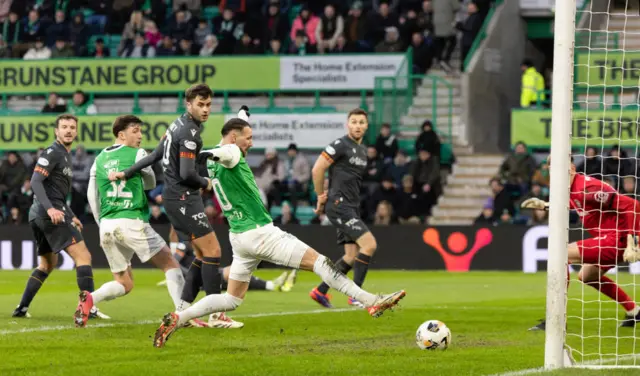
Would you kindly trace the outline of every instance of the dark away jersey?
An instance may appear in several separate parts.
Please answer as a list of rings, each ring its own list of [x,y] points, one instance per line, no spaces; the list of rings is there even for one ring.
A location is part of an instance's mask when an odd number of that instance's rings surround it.
[[[163,140],[164,146],[162,159],[162,163],[164,175],[164,183],[163,198],[174,199],[180,198],[184,195],[198,194],[201,187],[184,181],[180,175],[180,158],[186,158],[195,159],[203,146],[201,135],[202,125],[194,121],[189,114],[184,114],[178,118],[171,124],[166,133]]]
[[[72,215],[68,209],[66,203],[66,199],[71,190],[72,182],[72,157],[65,147],[58,142],[54,142],[51,146],[44,151],[39,158],[34,169],[34,174],[40,174],[45,177],[43,184],[46,195],[54,208],[65,211],[68,215]],[[38,200],[38,196],[36,194],[31,211],[30,216],[48,217],[47,211]]]
[[[338,201],[343,205],[354,207],[359,207],[360,199],[360,189],[367,162],[366,147],[357,143],[346,135],[341,138],[333,142],[325,148],[321,155],[331,163],[329,171],[329,186],[328,199],[331,201]]]

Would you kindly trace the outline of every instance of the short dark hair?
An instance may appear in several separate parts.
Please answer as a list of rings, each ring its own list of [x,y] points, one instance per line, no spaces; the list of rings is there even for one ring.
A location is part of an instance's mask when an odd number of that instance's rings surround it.
[[[386,128],[391,129],[391,125],[388,123],[384,123],[380,126],[383,128]]]
[[[71,114],[60,114],[62,115],[58,115],[55,121],[55,128],[58,128],[61,120],[72,120],[76,122],[77,125],[78,121],[78,118],[75,116]]]
[[[356,108],[356,109],[351,110],[348,114],[347,118],[349,119],[351,116],[356,115],[363,115],[368,121],[368,115],[366,111],[360,108]]]
[[[533,67],[534,65],[533,61],[530,59],[527,58],[523,60],[521,65],[523,65],[529,67]]]
[[[250,124],[246,121],[242,119],[238,118],[232,118],[224,124],[221,131],[221,135],[224,137],[232,131],[243,131],[245,127],[250,127]]]
[[[191,102],[198,96],[205,98],[209,98],[213,96],[213,92],[208,85],[204,83],[196,84],[189,87],[185,92],[185,98],[187,102]]]
[[[112,130],[115,137],[117,137],[120,131],[124,131],[131,126],[137,125],[138,124],[142,124],[142,120],[134,115],[121,115],[116,118],[113,124]]]

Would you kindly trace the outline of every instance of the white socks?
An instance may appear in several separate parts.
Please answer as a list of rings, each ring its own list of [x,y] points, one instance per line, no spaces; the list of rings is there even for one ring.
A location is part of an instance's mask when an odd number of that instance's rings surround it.
[[[357,300],[362,303],[367,307],[373,306],[377,298],[376,296],[363,290],[343,274],[332,266],[331,261],[321,254],[314,264],[313,271],[330,287],[339,291]]]
[[[97,305],[99,302],[104,301],[112,300],[126,294],[125,287],[121,284],[115,281],[111,281],[104,284],[97,290],[92,293],[91,294],[93,298],[94,305]]]
[[[640,306],[638,306],[637,303],[633,310],[629,311],[626,312],[627,315],[635,317],[636,316],[640,313]]]
[[[178,326],[182,325],[192,319],[204,316],[216,312],[225,312],[235,310],[243,301],[243,299],[238,298],[226,293],[222,294],[210,294],[200,300],[190,307],[178,313],[179,319]]]
[[[184,277],[180,268],[174,268],[166,271],[165,273],[167,284],[167,288],[175,307],[178,308],[182,302],[181,298],[181,294],[185,283]]]

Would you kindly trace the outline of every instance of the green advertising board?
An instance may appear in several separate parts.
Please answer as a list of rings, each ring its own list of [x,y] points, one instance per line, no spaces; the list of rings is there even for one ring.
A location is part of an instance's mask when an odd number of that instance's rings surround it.
[[[640,113],[636,110],[611,110],[607,111],[599,110],[574,110],[571,127],[567,126],[567,131],[571,133],[572,147],[599,146],[612,146],[618,144],[624,146],[636,146],[638,142],[638,118]],[[551,110],[513,110],[511,114],[511,142],[512,146],[519,141],[523,141],[532,147],[546,148],[550,147],[551,133]]]
[[[57,59],[30,61],[0,60],[0,90],[6,94],[60,92],[69,93],[79,89],[93,93],[122,93],[141,92],[156,93],[180,91],[195,83],[206,82],[213,90],[234,88],[234,90],[267,90],[278,89],[280,84],[280,61],[278,57],[257,57],[171,58],[139,59],[134,58],[122,59]]]
[[[15,150],[24,151],[33,150],[50,145],[55,139],[54,133],[55,115],[34,115],[32,116],[0,116],[0,144],[4,150]],[[90,150],[99,150],[113,144],[114,138],[112,131],[112,125],[115,115],[88,115],[79,117],[77,145],[81,145]],[[139,116],[144,122],[141,130],[143,137],[141,147],[152,150],[158,143],[168,127],[180,114],[147,114]],[[208,120],[202,133],[203,145],[207,147],[213,147],[221,140],[220,131],[223,125],[224,115],[212,115]]]
[[[579,52],[576,53],[575,80],[575,84],[579,86],[588,86],[592,88],[596,91],[604,89],[612,89],[618,87],[630,87],[637,88],[640,84],[640,52],[627,52],[623,53],[619,52]]]

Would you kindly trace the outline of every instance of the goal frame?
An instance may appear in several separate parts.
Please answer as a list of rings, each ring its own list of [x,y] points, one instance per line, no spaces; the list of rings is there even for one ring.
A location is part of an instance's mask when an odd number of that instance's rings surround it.
[[[553,183],[550,188],[549,230],[547,276],[545,349],[544,369],[557,369],[567,366],[564,355],[567,300],[567,258],[569,211],[569,204],[571,144],[573,93],[576,0],[556,1],[554,20],[554,52],[552,90],[552,110],[550,179]]]

